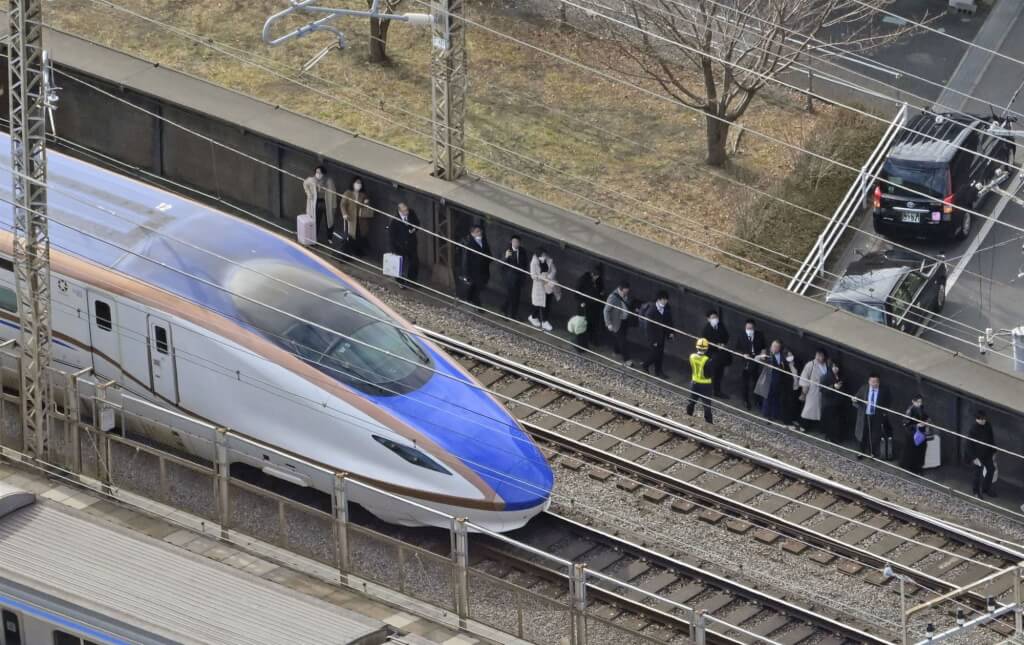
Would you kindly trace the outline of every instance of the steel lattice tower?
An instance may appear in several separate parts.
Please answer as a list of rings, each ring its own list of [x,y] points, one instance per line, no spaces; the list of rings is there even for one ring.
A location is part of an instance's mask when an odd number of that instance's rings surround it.
[[[433,134],[432,156],[435,176],[447,180],[459,179],[465,172],[464,138],[467,84],[467,60],[463,14],[464,0],[432,0],[432,58],[431,62]]]
[[[50,395],[47,371],[50,364],[51,333],[49,243],[46,209],[46,119],[42,37],[42,0],[9,0],[9,95],[12,172],[14,202],[14,266],[20,320],[21,374],[21,394],[25,453],[40,459],[45,454]]]

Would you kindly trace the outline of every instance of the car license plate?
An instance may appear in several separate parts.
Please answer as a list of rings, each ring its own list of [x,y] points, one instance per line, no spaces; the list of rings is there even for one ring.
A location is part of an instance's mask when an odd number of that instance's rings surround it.
[[[920,213],[908,213],[904,212],[906,213],[902,213],[902,222],[907,223],[920,223]]]

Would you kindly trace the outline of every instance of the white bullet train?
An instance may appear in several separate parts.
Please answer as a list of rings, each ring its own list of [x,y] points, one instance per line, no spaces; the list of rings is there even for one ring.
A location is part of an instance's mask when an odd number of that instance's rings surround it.
[[[495,531],[514,530],[548,507],[554,474],[536,445],[498,401],[481,389],[469,373],[432,343],[414,335],[412,326],[349,276],[297,244],[240,219],[70,157],[50,151],[48,159],[54,364],[68,370],[91,366],[98,378],[115,380],[128,391],[219,426],[230,428],[326,467],[347,472],[364,482]],[[4,200],[0,217],[0,339],[16,338],[19,331],[12,265],[12,221],[9,138],[0,138],[0,194]],[[253,450],[232,458],[287,481],[330,492],[334,482],[326,475],[280,455]],[[386,522],[413,526],[446,525],[445,518],[354,486],[350,498]],[[147,428],[151,438],[211,459],[212,440]]]

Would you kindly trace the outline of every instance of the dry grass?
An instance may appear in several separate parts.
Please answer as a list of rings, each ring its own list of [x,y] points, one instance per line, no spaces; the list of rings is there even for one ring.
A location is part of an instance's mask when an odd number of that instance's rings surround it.
[[[762,259],[764,254],[730,237],[735,232],[746,234],[749,226],[741,214],[762,199],[722,176],[775,193],[799,170],[812,171],[812,165],[788,148],[748,132],[728,169],[712,172],[704,166],[704,119],[690,110],[637,89],[631,89],[477,27],[469,27],[470,91],[467,144],[469,167],[478,175],[659,241],[719,261],[734,255]],[[202,44],[89,0],[53,0],[47,4],[47,20],[53,26],[222,85],[423,156],[429,156],[429,35],[401,24],[392,25],[389,46],[392,64],[380,67],[366,62],[368,26],[354,19],[343,24],[350,47],[323,60],[310,75],[300,75],[299,66],[329,41],[323,33],[270,50],[258,37],[265,17],[285,6],[283,0],[115,0],[120,5],[216,42]],[[470,4],[468,19],[602,71],[613,52],[582,32],[561,32],[549,22],[519,15],[496,3],[480,0]],[[836,109],[822,107],[813,116],[804,112],[802,98],[784,93],[766,94],[756,100],[742,121],[746,127],[795,146],[816,145],[813,134],[848,125]],[[807,215],[786,225],[797,230],[785,251],[801,257],[825,220]],[[846,189],[832,181],[821,183],[814,207],[828,213]],[[864,123],[853,134],[855,151],[882,130]],[[407,0],[408,11],[426,11],[420,0]]]

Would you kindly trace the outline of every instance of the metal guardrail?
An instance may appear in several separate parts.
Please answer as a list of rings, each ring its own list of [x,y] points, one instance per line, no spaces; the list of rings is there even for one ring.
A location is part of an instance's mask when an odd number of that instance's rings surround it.
[[[825,267],[829,256],[838,244],[852,219],[861,207],[867,191],[875,180],[890,146],[903,127],[907,119],[908,105],[904,102],[895,116],[841,201],[837,206],[832,217],[817,239],[811,250],[788,284],[787,290],[804,296],[814,282],[825,273]]]
[[[342,583],[355,584],[365,580],[453,611],[463,628],[472,620],[513,634],[528,642],[549,643],[551,634],[530,635],[528,618],[542,604],[547,612],[564,612],[567,635],[572,645],[588,645],[588,628],[599,621],[587,606],[587,591],[593,580],[613,581],[617,587],[681,613],[694,643],[712,642],[738,645],[737,633],[744,641],[780,645],[775,641],[717,619],[695,607],[679,603],[567,560],[559,558],[508,537],[402,497],[241,434],[146,401],[121,389],[116,383],[89,381],[90,368],[71,373],[50,368],[53,399],[43,459],[31,460],[24,452],[24,436],[5,402],[19,409],[20,395],[0,388],[0,425],[9,430],[0,434],[0,455],[68,474],[112,496],[120,488],[202,517],[225,541],[234,542],[241,536],[262,540],[336,568]],[[569,596],[562,602],[538,595],[512,583],[494,578],[491,583],[505,590],[507,617],[499,621],[474,611],[474,595],[470,594],[471,579],[477,587],[491,577],[469,565],[470,536],[474,531],[549,563],[551,570],[562,570]],[[450,555],[439,554],[351,522],[348,511],[349,498],[360,489],[442,517],[450,527]],[[230,463],[244,461],[253,451],[277,454],[333,480],[329,512],[231,476]],[[181,437],[210,459],[185,457],[124,435],[126,426],[145,426]],[[305,553],[290,539],[300,515],[315,523],[325,536],[322,549]],[[20,370],[20,358],[10,343],[0,347],[0,383],[15,383]],[[185,496],[174,492],[174,471],[189,471],[203,483]],[[370,542],[394,552],[387,565],[362,561],[359,554]],[[124,475],[130,468],[149,466],[159,477],[147,487]],[[623,625],[603,625],[633,643],[651,640]],[[450,580],[448,597],[438,597],[436,586],[424,587],[424,576]],[[247,510],[256,505],[272,521],[249,520],[240,507],[244,498]]]

